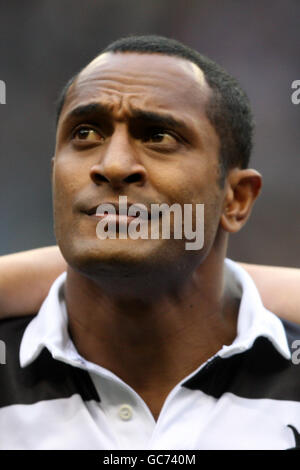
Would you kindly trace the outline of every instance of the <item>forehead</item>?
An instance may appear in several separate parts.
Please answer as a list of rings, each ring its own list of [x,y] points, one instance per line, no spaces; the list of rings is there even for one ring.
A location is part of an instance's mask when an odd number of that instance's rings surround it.
[[[205,106],[211,94],[211,90],[207,84],[203,73],[196,64],[181,58],[159,54],[130,53],[105,53],[97,57],[83,69],[68,91],[62,114],[68,113],[72,109],[82,104],[98,101],[110,106],[114,111],[125,107],[129,113],[131,108],[145,109],[153,111],[159,111],[174,112],[183,116],[205,117]]]

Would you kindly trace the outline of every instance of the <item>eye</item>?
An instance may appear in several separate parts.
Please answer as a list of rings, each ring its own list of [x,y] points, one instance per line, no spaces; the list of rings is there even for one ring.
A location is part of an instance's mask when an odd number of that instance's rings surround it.
[[[146,136],[143,138],[143,142],[153,143],[157,143],[165,145],[168,145],[176,143],[178,139],[170,131],[164,130],[159,130],[155,129],[157,130],[152,130],[148,132]]]
[[[174,137],[169,134],[168,134],[164,132],[160,132],[151,136],[149,140],[150,140],[153,142],[160,142],[158,143],[165,142],[172,142],[174,141]]]
[[[74,130],[72,135],[72,139],[76,141],[77,141],[98,142],[103,140],[103,138],[98,131],[91,127],[87,126],[82,126]]]

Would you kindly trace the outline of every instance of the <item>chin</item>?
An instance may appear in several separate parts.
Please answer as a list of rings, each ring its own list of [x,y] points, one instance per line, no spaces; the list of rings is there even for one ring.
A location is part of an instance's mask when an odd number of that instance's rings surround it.
[[[67,262],[73,269],[91,277],[102,277],[109,274],[118,277],[134,277],[156,271],[159,272],[166,269],[170,269],[177,265],[182,255],[182,248],[177,241],[167,240],[146,240],[140,239],[136,240],[128,239],[122,240],[105,239],[107,240],[91,239],[78,239],[69,243],[64,243],[60,245],[62,253]]]

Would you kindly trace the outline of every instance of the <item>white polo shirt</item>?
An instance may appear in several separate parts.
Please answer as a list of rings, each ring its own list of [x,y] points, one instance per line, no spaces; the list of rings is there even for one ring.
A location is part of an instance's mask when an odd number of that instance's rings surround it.
[[[134,449],[152,450],[157,449],[191,450],[212,449],[284,449],[293,448],[299,444],[298,433],[300,429],[300,369],[291,359],[291,342],[300,336],[300,328],[292,324],[283,323],[263,306],[256,288],[250,277],[239,265],[227,259],[226,264],[241,285],[243,293],[238,317],[237,336],[230,346],[223,346],[215,355],[176,385],[167,396],[157,421],[153,417],[146,403],[130,386],[110,371],[81,357],[70,338],[67,329],[68,320],[62,288],[66,278],[66,273],[59,276],[53,285],[37,316],[1,321],[0,326],[0,339],[4,335],[7,346],[7,362],[0,367],[0,449]],[[127,360],[125,350],[119,360]]]

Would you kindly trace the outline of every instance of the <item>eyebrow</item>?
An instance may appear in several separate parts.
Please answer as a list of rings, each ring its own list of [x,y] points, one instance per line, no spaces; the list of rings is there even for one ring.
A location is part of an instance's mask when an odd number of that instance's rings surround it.
[[[142,121],[148,124],[155,126],[172,127],[184,131],[188,132],[188,128],[187,124],[183,121],[167,113],[159,113],[152,111],[143,110],[139,109],[132,109],[129,119],[130,120]],[[111,107],[105,104],[100,103],[90,103],[86,105],[81,105],[77,107],[70,111],[64,119],[63,122],[67,122],[75,118],[87,118],[94,117],[97,115],[108,118],[108,119],[112,119],[112,114]]]
[[[164,113],[163,114],[150,111],[143,110],[137,109],[133,109],[132,112],[133,119],[146,122],[152,125],[167,127],[171,127],[187,131],[188,127],[185,122],[175,117],[170,114]]]
[[[108,106],[100,103],[90,103],[86,105],[81,105],[75,108],[69,112],[63,121],[68,121],[78,117],[87,118],[91,116],[92,115],[98,114],[105,115],[109,116],[111,114],[110,109]]]

